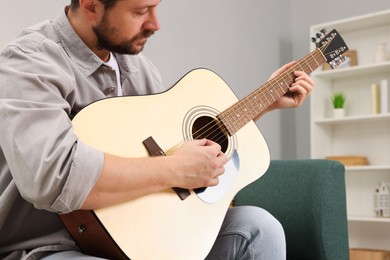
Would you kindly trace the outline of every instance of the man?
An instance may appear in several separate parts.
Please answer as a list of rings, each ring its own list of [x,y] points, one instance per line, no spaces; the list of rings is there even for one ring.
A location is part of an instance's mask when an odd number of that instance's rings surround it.
[[[188,189],[217,185],[227,159],[218,144],[208,140],[196,140],[185,143],[171,155],[157,158],[123,158],[99,151],[83,143],[73,132],[71,120],[81,109],[91,102],[111,96],[148,94],[164,91],[158,71],[141,53],[148,38],[160,28],[156,10],[161,0],[71,0],[71,7],[66,7],[54,21],[41,23],[24,31],[20,37],[3,48],[0,55],[0,147],[0,259],[95,259],[81,253],[58,219],[57,213],[65,213],[80,209],[96,209],[123,202],[172,187],[180,187]],[[268,212],[255,207],[238,207],[229,210],[216,242],[207,259],[285,259],[285,241],[282,227]],[[290,88],[290,93],[280,98],[266,110],[299,106],[310,92],[314,84],[309,76],[297,70],[295,82]],[[279,74],[294,63],[290,63],[275,72],[272,76]]]

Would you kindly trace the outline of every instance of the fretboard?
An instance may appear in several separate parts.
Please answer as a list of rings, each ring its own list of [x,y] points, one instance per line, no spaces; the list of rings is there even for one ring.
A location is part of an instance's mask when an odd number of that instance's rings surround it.
[[[253,92],[218,115],[218,117],[222,122],[228,131],[230,136],[234,134],[249,122],[254,119],[273,103],[280,97],[287,93],[289,88],[295,79],[294,71],[303,71],[309,74],[325,62],[324,56],[320,49],[317,49],[300,60],[290,68],[279,75],[270,80],[265,84],[257,89]]]

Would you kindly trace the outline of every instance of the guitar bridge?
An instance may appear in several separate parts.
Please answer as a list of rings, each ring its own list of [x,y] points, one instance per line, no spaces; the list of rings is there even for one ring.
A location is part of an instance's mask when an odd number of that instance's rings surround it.
[[[151,157],[160,156],[166,156],[165,152],[163,151],[151,136],[149,137],[143,141],[143,143],[148,152]],[[180,188],[176,187],[171,188],[174,190],[181,200],[184,200],[191,195],[190,191],[187,189]]]

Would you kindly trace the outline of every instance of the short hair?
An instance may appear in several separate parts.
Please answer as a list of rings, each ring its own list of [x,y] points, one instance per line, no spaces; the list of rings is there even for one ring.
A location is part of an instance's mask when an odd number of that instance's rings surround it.
[[[110,9],[110,8],[114,7],[115,3],[116,5],[117,0],[99,0],[104,6],[106,10]],[[73,10],[79,8],[80,4],[79,6],[79,0],[71,0],[71,4],[70,5]]]

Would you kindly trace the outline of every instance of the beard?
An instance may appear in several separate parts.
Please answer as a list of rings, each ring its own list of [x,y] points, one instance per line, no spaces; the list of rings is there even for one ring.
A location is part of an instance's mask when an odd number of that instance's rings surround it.
[[[100,50],[104,49],[113,52],[121,54],[129,54],[134,55],[140,53],[143,49],[147,38],[154,34],[154,31],[149,30],[145,30],[141,31],[130,39],[126,39],[121,41],[117,43],[113,40],[117,34],[118,30],[114,27],[110,26],[108,19],[107,13],[105,13],[101,22],[97,26],[93,27],[93,31],[96,37],[97,41],[97,45],[96,47]]]

